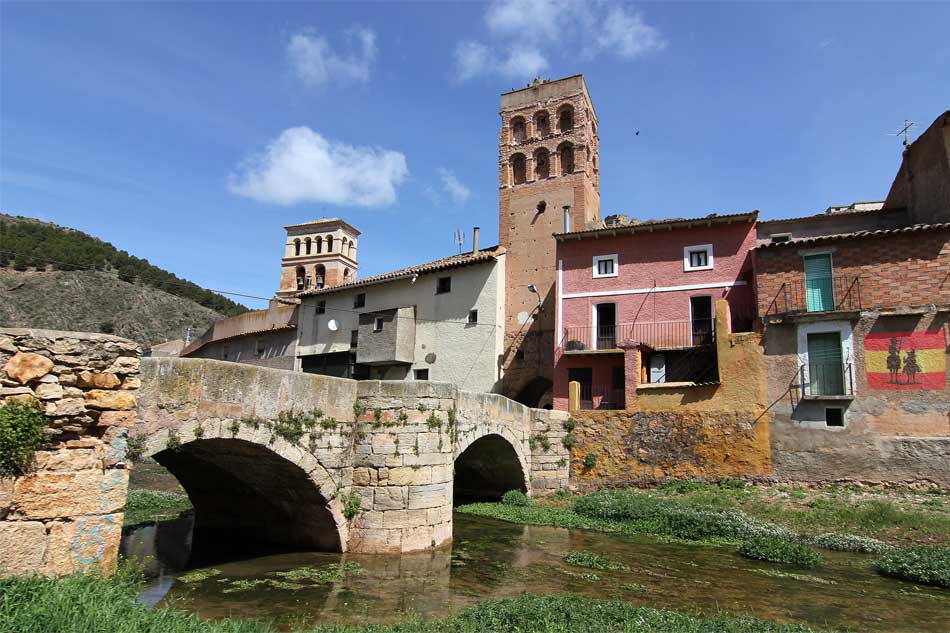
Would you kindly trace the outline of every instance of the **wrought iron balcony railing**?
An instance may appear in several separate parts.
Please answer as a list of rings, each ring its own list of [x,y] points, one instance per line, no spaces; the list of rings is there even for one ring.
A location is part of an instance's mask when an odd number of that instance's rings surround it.
[[[860,310],[862,306],[860,277],[849,275],[833,276],[792,280],[782,284],[766,310],[766,315],[779,315],[792,313]]]
[[[712,345],[715,341],[715,331],[713,319],[656,322],[643,322],[605,326],[581,326],[564,328],[560,345],[565,352],[582,352],[616,350],[623,343],[641,343],[657,349],[677,349]]]
[[[845,365],[839,362],[824,363],[810,362],[799,367],[799,381],[803,398],[836,397],[854,396],[854,384],[852,364]]]

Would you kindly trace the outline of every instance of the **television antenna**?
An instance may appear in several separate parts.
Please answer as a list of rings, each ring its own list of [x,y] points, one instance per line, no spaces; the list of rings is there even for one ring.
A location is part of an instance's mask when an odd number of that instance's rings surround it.
[[[460,253],[462,252],[462,248],[464,243],[464,232],[460,229],[456,229],[454,236],[454,240],[458,247]]]
[[[905,118],[902,128],[896,132],[889,134],[896,137],[904,136],[902,143],[905,148],[909,145],[909,132],[911,128],[918,124]]]

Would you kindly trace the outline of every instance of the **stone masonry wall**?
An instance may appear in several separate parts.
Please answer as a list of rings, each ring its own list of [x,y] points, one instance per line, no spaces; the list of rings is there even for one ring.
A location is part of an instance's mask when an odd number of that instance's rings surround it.
[[[21,477],[0,479],[0,574],[38,573],[56,576],[96,566],[109,572],[116,564],[128,479],[125,458],[127,434],[136,422],[136,392],[139,386],[140,347],[132,341],[108,335],[27,329],[0,329],[0,402],[14,401],[37,404],[48,418],[48,444],[36,452],[32,471]]]

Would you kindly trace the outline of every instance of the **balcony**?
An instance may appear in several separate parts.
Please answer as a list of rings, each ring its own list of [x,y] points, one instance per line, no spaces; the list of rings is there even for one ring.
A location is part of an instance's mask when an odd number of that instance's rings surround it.
[[[822,399],[833,400],[851,400],[854,396],[854,384],[852,364],[845,365],[839,362],[826,363],[810,362],[799,367],[799,381],[802,399],[818,400]]]
[[[580,394],[580,410],[623,410],[625,407],[625,394],[623,388],[594,385],[587,383],[581,383]]]
[[[620,345],[644,344],[656,350],[670,350],[709,346],[715,342],[715,331],[713,319],[690,320],[651,322],[643,322],[604,326],[584,326],[564,328],[560,346],[566,354],[621,353]]]
[[[802,313],[861,310],[862,306],[860,277],[848,275],[833,276],[793,280],[782,284],[766,310],[766,316],[775,316]]]

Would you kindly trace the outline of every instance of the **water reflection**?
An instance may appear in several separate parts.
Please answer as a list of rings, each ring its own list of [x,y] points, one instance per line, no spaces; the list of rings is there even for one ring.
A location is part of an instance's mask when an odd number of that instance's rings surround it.
[[[645,537],[623,537],[579,530],[517,525],[456,513],[454,544],[437,550],[397,556],[314,553],[278,554],[216,565],[217,574],[196,582],[169,581],[169,553],[181,555],[169,542],[181,533],[181,523],[166,528],[162,524],[136,530],[125,538],[124,553],[150,553],[163,562],[152,567],[158,575],[146,591],[149,596],[165,595],[162,603],[189,609],[207,618],[234,617],[266,617],[287,628],[299,624],[388,622],[408,613],[440,618],[487,598],[510,597],[522,594],[574,593],[694,612],[747,614],[784,622],[803,622],[819,628],[848,628],[871,631],[945,631],[950,612],[950,592],[880,577],[870,568],[870,557],[826,552],[823,567],[808,571],[740,559],[733,548],[662,543]],[[242,590],[255,582],[283,578],[279,573],[303,567],[323,568],[341,562],[355,562],[364,570],[335,583],[291,585],[261,584]],[[630,570],[609,572],[572,567],[562,562],[562,553],[573,550],[592,550],[627,565]]]

